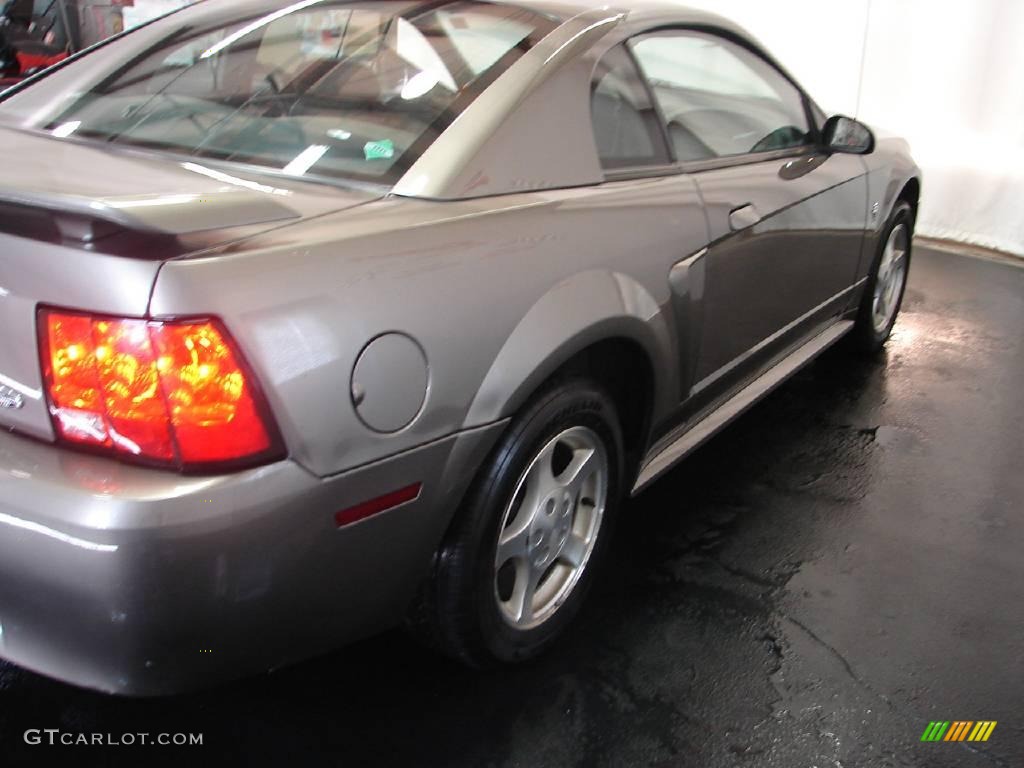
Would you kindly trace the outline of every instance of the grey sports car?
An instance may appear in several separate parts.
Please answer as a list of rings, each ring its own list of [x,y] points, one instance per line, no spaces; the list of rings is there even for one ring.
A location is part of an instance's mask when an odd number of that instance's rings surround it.
[[[80,686],[133,695],[172,693],[284,665],[402,622],[446,653],[476,665],[527,659],[552,642],[573,618],[603,560],[620,505],[830,344],[877,352],[890,334],[905,286],[921,180],[904,141],[878,138],[854,119],[826,116],[760,45],[727,20],[664,3],[596,9],[568,0],[413,2],[220,0],[198,3],[96,47],[8,91],[0,103],[0,657]]]

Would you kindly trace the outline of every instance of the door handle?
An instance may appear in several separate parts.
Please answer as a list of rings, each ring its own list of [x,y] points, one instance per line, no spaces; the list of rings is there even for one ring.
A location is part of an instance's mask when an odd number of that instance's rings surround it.
[[[729,218],[730,226],[733,231],[739,231],[756,225],[762,218],[753,204],[748,203],[731,211]]]

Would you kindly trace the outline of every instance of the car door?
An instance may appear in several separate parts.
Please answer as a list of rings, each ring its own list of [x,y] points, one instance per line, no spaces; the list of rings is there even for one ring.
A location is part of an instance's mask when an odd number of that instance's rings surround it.
[[[631,49],[651,89],[677,162],[696,182],[705,204],[711,243],[705,255],[700,341],[690,391],[692,403],[708,402],[725,393],[823,325],[847,306],[861,253],[867,211],[865,167],[859,156],[827,154],[819,149],[819,132],[806,97],[786,76],[756,52],[733,41],[706,32],[679,29],[643,35],[631,41]]]
[[[630,234],[637,252],[629,256],[628,271],[647,284],[657,284],[670,275],[671,299],[667,314],[675,318],[677,327],[675,342],[678,350],[675,405],[682,401],[692,380],[700,341],[700,275],[687,269],[692,257],[708,244],[706,216],[694,179],[675,164],[651,92],[627,46],[620,43],[602,56],[594,72],[591,95],[594,136],[598,156],[608,183],[602,186],[601,196],[613,194],[617,205],[627,208],[645,207],[648,213],[653,210],[667,211],[654,230],[637,229]],[[675,414],[670,414],[654,428],[656,433],[675,425]],[[643,216],[634,213],[629,216],[635,222],[644,221]]]

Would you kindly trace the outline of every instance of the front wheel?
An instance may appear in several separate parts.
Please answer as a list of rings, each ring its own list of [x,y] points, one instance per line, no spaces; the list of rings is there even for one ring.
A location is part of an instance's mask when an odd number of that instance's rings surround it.
[[[556,639],[576,614],[604,555],[621,487],[623,450],[621,431],[613,402],[598,385],[578,378],[555,386],[535,398],[513,421],[478,478],[436,559],[432,578],[426,586],[417,612],[420,626],[436,647],[474,666],[532,658]]]
[[[861,351],[870,354],[877,353],[889,338],[901,307],[908,277],[913,233],[913,210],[909,204],[900,201],[892,214],[868,280],[856,320],[853,341]]]

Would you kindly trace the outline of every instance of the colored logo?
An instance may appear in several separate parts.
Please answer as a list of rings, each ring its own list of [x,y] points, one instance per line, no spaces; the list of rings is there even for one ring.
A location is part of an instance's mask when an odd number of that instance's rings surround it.
[[[997,724],[996,721],[934,721],[929,723],[921,737],[922,742],[935,742],[939,741],[960,742],[966,741],[977,742],[984,742],[988,740]]]

